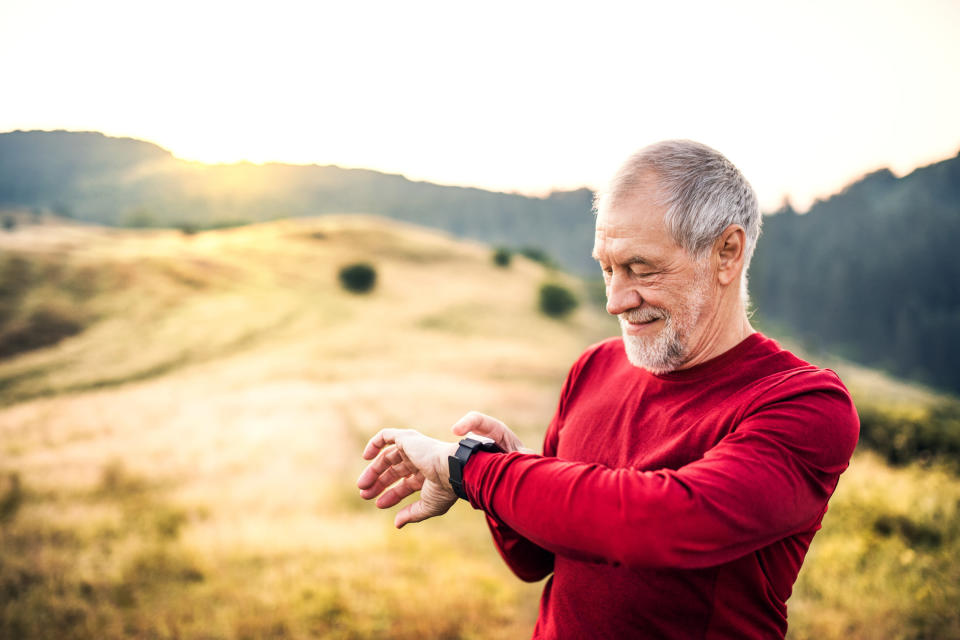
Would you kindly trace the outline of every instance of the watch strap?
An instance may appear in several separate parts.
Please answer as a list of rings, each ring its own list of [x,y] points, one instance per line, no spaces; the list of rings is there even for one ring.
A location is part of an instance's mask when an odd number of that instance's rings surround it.
[[[493,441],[487,438],[473,436],[462,439],[455,454],[448,457],[450,484],[456,495],[464,500],[468,500],[463,483],[463,470],[472,455],[477,451],[500,452],[501,450]]]

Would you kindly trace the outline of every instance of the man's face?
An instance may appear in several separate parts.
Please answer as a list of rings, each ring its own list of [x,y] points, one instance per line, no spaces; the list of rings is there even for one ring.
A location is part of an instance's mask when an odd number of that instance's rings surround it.
[[[639,190],[597,216],[594,254],[604,271],[608,312],[619,318],[628,359],[632,364],[655,373],[662,373],[682,367],[696,350],[698,341],[703,339],[717,293],[713,283],[710,259],[698,262],[674,242],[663,221],[664,208],[656,204],[651,188]]]

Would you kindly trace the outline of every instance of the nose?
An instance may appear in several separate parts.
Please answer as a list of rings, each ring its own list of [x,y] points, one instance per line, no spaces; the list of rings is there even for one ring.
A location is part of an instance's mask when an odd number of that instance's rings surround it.
[[[632,288],[625,282],[623,277],[619,275],[615,272],[608,280],[606,284],[606,295],[607,299],[606,310],[609,314],[616,316],[624,312],[641,306],[643,300],[638,291]]]

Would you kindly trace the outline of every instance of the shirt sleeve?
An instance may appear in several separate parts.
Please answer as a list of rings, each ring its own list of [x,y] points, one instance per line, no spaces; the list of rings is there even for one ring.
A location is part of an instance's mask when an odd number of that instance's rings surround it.
[[[489,512],[486,515],[487,523],[493,538],[494,544],[507,566],[521,579],[528,582],[537,582],[553,572],[554,554],[526,538]],[[549,457],[556,455],[558,417],[556,414],[548,428],[543,447],[543,455]],[[475,453],[467,467],[474,464],[474,458],[479,454]]]
[[[785,383],[760,406],[747,413],[738,426],[700,459],[676,470],[642,471],[526,454],[477,453],[465,471],[465,488],[472,504],[531,544],[554,554],[636,568],[696,568],[723,564],[778,540],[815,527],[855,447],[860,424],[848,392],[831,372],[831,383],[805,390],[800,382]]]
[[[492,536],[494,544],[507,566],[521,579],[528,582],[537,582],[552,573],[554,565],[554,553],[533,542],[516,531],[488,510],[486,520]],[[557,453],[560,426],[565,405],[578,373],[582,368],[584,359],[590,357],[590,350],[570,369],[561,391],[558,407],[544,437],[543,457],[554,457]],[[474,454],[467,468],[475,464],[474,460],[478,454]]]

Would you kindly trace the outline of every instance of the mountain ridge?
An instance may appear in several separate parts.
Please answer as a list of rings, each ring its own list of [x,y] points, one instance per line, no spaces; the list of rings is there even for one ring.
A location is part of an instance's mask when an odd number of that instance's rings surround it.
[[[330,165],[307,165],[234,163],[211,165],[181,160],[159,146],[140,147],[141,141],[83,134],[74,139],[69,132],[18,132],[0,135],[0,205],[33,207],[107,225],[140,227],[189,226],[206,228],[230,224],[333,213],[369,213],[447,230],[459,236],[517,248],[528,245],[553,254],[565,267],[584,274],[593,266],[589,256],[592,239],[592,192],[582,189],[544,198],[411,180],[402,175]],[[115,144],[129,145],[127,166],[111,175],[95,159],[110,152],[105,147]],[[66,140],[88,146],[90,163],[72,153],[50,166],[48,148]],[[32,139],[50,142],[30,151],[26,142]]]
[[[443,230],[456,236],[498,246],[534,248],[549,255],[556,264],[579,275],[594,276],[598,270],[590,256],[593,239],[592,191],[585,189],[555,192],[543,198],[457,186],[444,186],[372,170],[337,166],[239,163],[211,165],[179,159],[158,145],[130,138],[112,138],[96,132],[15,132],[0,134],[0,205],[46,211],[102,224],[135,227],[178,227],[188,230],[335,213],[367,213]],[[760,317],[793,330],[808,348],[834,351],[844,357],[940,388],[960,392],[960,373],[954,365],[960,355],[960,264],[952,258],[960,238],[960,154],[897,177],[889,168],[872,171],[800,215],[788,205],[764,218],[764,229],[751,269],[751,297]]]

